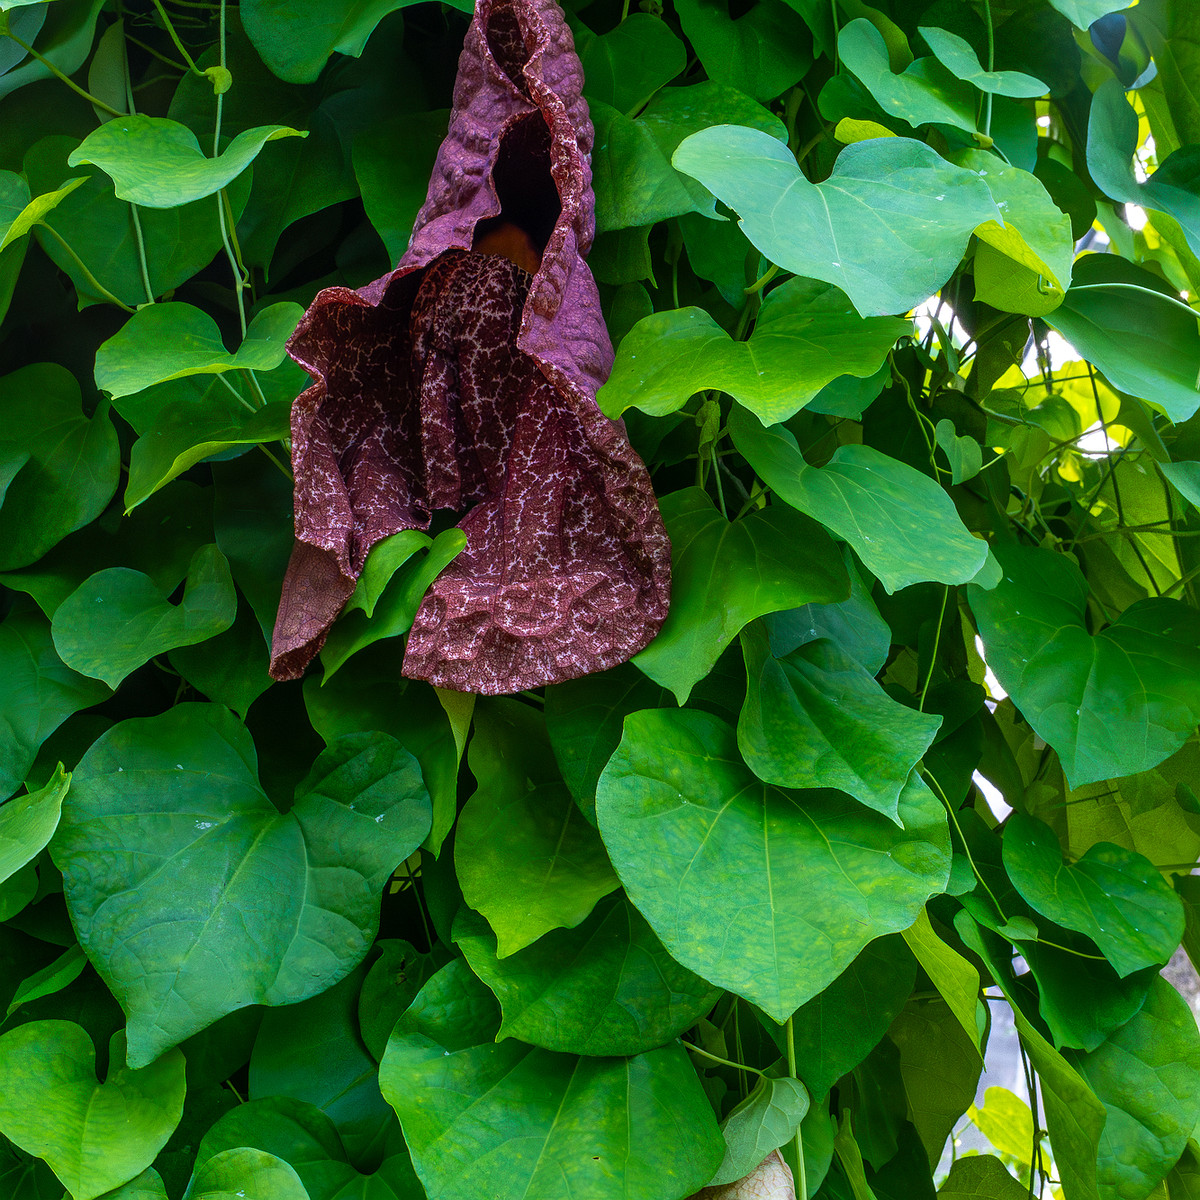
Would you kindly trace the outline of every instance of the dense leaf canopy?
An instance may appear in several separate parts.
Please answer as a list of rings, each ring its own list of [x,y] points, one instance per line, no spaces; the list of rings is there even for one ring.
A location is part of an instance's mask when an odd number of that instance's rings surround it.
[[[750,1194],[789,1200],[1186,1200],[1200,1195],[1200,1032],[1160,969],[1180,950],[1200,956],[1200,127],[1200,9],[1184,0],[637,0],[0,0],[0,1200],[730,1200]]]

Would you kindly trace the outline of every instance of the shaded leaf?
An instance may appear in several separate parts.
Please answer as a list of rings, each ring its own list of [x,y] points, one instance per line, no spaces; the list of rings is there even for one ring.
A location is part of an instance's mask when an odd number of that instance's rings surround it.
[[[710,1187],[733,1183],[753,1173],[768,1155],[781,1147],[793,1137],[809,1107],[809,1094],[800,1082],[791,1078],[769,1078],[761,1075],[749,1096],[732,1110],[721,1126],[726,1144],[725,1158],[710,1181]]]
[[[128,1015],[132,1062],[143,1063],[230,1011],[252,1003],[294,1003],[337,982],[364,956],[377,929],[379,892],[392,870],[418,846],[430,826],[428,800],[415,759],[382,734],[361,734],[340,740],[322,754],[289,813],[280,814],[255,781],[255,751],[245,728],[216,706],[180,705],[157,717],[122,722],[98,740],[75,770],[69,817],[60,824],[53,851],[81,944]],[[262,879],[271,880],[273,904],[261,905]],[[150,975],[142,967],[148,954],[163,967]]]
[[[695,684],[709,673],[724,649],[747,623],[765,613],[790,609],[808,602],[835,602],[845,597],[849,582],[828,536],[813,523],[782,505],[753,512],[744,519],[728,523],[701,489],[692,488],[665,497],[660,504],[672,543],[673,596],[670,612],[657,638],[633,660],[647,676],[672,691],[681,704],[686,701]]]
[[[873,938],[908,927],[925,898],[943,888],[949,871],[949,839],[941,807],[920,781],[909,781],[898,810],[905,829],[834,791],[793,792],[757,782],[741,761],[733,729],[716,718],[697,711],[633,713],[625,722],[625,737],[599,781],[596,816],[609,853],[631,898],[675,958],[710,981],[747,997],[780,1022],[836,978]]]
[[[496,937],[481,918],[465,909],[455,923],[454,937],[472,969],[495,994],[504,1016],[497,1039],[512,1038],[551,1050],[595,1056],[638,1054],[667,1043],[690,1027],[714,1005],[720,993],[672,959],[636,909],[622,897],[602,899],[590,915],[575,928],[553,930],[529,946],[503,959],[496,956]]]
[[[979,1025],[980,979],[975,967],[941,939],[934,930],[926,912],[923,908],[913,925],[901,932],[909,948],[981,1055],[983,1050]]]
[[[931,26],[920,26],[918,31],[937,60],[957,78],[968,82],[983,92],[1018,98],[1036,98],[1044,95],[1049,89],[1045,83],[1024,72],[1007,70],[989,70],[984,68],[971,44],[950,30]]]
[[[599,35],[587,31],[575,41],[585,76],[585,92],[589,100],[600,100],[630,117],[647,104],[655,93],[685,69],[687,57],[684,45],[660,16],[647,12],[631,12],[613,30]]]
[[[1028,1200],[1028,1189],[1013,1176],[999,1159],[992,1155],[980,1154],[959,1158],[955,1160],[945,1181],[938,1190],[939,1200]]]
[[[170,602],[168,593],[145,574],[125,568],[111,568],[89,577],[55,611],[52,627],[56,650],[68,668],[101,680],[114,690],[132,671],[165,650],[205,641],[232,626],[236,612],[236,596],[226,559],[214,544],[198,549],[190,564],[183,598],[177,606]]]
[[[0,806],[0,882],[7,880],[39,854],[52,838],[60,820],[62,803],[72,778],[59,765],[51,779],[43,788],[13,798]]]
[[[9,570],[31,564],[68,534],[91,521],[101,513],[115,491],[119,476],[119,455],[116,434],[106,412],[98,411],[90,420],[82,414],[79,387],[74,377],[61,365],[45,363],[28,366],[0,379],[0,457],[27,454],[28,459],[7,486],[0,512],[0,570]]]

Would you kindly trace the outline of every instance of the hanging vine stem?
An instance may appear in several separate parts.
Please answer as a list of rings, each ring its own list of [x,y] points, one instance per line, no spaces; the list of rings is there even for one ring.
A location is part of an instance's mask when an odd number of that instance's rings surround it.
[[[994,32],[993,19],[989,0],[983,0],[987,37],[987,70],[991,73],[994,69]],[[988,92],[986,96],[983,135],[990,138],[990,132],[992,117],[992,93]]]
[[[100,283],[75,251],[53,227],[43,221],[38,221],[38,225],[54,238],[75,263],[89,286],[99,295],[110,303],[131,314],[137,310],[123,302]]]
[[[924,712],[924,706],[936,663],[950,588],[949,585],[944,585],[943,597],[936,627],[934,643],[928,671],[919,698],[918,711]]]
[[[692,1043],[686,1041],[682,1043],[689,1051],[716,1063],[737,1070],[757,1075],[761,1077],[765,1076],[765,1072],[745,1064],[732,1061],[713,1054]]]
[[[794,1137],[794,1148],[798,1171],[796,1195],[804,1200],[807,1200],[807,1193],[806,1171],[801,1128],[798,1123]],[[793,1079],[797,1078],[796,1067],[796,1057],[794,1041],[794,1017],[789,1015],[785,1028],[788,1068],[789,1074]]]
[[[148,271],[148,264],[143,234],[137,205],[131,201],[129,206],[138,254],[139,267],[147,302],[152,305],[155,301]],[[122,27],[121,62],[128,111],[131,115],[137,112],[130,71],[125,36]],[[124,17],[123,6],[118,3],[118,13],[123,27]]]

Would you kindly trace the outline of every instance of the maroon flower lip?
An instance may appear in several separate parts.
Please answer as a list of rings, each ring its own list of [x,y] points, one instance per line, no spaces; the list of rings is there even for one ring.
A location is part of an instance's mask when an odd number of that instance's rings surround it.
[[[296,543],[286,575],[273,640],[271,674],[278,679],[299,678],[353,590],[370,547],[400,529],[427,529],[436,510],[462,511],[467,548],[436,580],[419,609],[406,647],[403,674],[457,690],[499,695],[577,677],[624,662],[652,640],[669,604],[670,548],[647,472],[618,425],[601,415],[594,400],[613,358],[593,278],[583,259],[595,233],[589,157],[593,136],[571,35],[554,0],[479,0],[460,61],[450,125],[409,248],[394,271],[362,289],[330,288],[319,293],[289,342],[289,352],[315,379],[294,403],[292,419]]]

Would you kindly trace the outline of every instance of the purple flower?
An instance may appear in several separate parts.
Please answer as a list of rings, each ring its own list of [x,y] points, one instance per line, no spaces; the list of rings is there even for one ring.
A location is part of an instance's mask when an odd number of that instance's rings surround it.
[[[613,364],[594,280],[583,260],[595,232],[589,158],[593,137],[571,35],[554,0],[479,0],[460,61],[450,125],[408,250],[394,271],[362,289],[329,288],[319,293],[288,346],[315,381],[294,403],[292,422],[296,537],[274,633],[271,675],[281,680],[300,676],[354,589],[368,551],[377,541],[403,529],[427,529],[437,509],[463,511],[467,546],[428,591],[409,634],[403,673],[439,686],[488,694],[513,692],[598,671],[628,659],[654,637],[669,607],[670,548],[647,473],[619,425],[601,415],[593,397]]]

